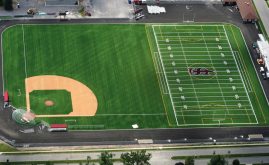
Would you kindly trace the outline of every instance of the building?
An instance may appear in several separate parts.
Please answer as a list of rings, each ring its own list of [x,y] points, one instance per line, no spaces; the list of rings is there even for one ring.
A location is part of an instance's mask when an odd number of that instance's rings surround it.
[[[239,11],[244,23],[249,22],[253,22],[257,21],[258,17],[256,13],[254,5],[252,1],[253,0],[222,0],[224,6],[225,5],[232,5],[237,4],[237,6],[239,10]]]

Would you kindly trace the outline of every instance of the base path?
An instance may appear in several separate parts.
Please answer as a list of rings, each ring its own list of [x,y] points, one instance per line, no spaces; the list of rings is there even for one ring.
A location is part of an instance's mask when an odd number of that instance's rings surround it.
[[[36,117],[52,117],[85,116],[94,116],[97,110],[98,102],[97,104],[97,99],[93,92],[85,85],[82,83],[73,79],[61,76],[49,75],[41,75],[43,76],[38,76],[30,77],[25,79],[26,91],[26,97],[27,111],[30,111],[30,98],[29,94],[33,91],[36,90],[66,90],[71,93],[72,105],[72,112],[66,115],[62,114],[54,115],[36,115]]]

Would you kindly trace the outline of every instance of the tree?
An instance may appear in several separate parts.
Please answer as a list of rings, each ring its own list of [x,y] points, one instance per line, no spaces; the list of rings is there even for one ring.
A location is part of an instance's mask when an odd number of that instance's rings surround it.
[[[13,8],[12,4],[13,4],[12,0],[4,0],[4,9],[9,11],[13,10]]]
[[[180,162],[179,162],[174,165],[184,165],[184,163]]]
[[[213,156],[208,164],[209,165],[228,165],[228,163],[225,159],[224,156],[220,155],[213,155]]]
[[[113,165],[113,161],[112,160],[113,154],[108,152],[102,152],[100,157],[100,161],[99,164],[102,165]]]
[[[150,165],[149,160],[150,160],[152,155],[149,153],[146,154],[146,150],[143,150],[139,151],[133,151],[126,153],[121,154],[121,158],[123,162],[124,165]]]
[[[186,157],[185,161],[185,165],[194,165],[194,157]]]
[[[232,163],[232,165],[240,165],[240,161],[238,159],[234,159]]]

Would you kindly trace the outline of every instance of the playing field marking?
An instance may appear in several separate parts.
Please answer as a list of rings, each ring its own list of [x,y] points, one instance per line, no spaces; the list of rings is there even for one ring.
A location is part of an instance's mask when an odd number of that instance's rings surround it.
[[[263,108],[262,108],[259,100],[255,91],[255,90],[253,90],[253,92],[255,96],[259,106],[259,108],[263,116],[264,121],[266,124],[266,119],[264,114],[263,112]],[[236,37],[235,36],[233,28],[232,28],[230,24],[229,28],[231,29],[233,36],[234,40],[235,39],[237,47],[240,53],[241,54],[242,54],[240,48]],[[264,95],[265,99],[266,98],[268,104],[268,100],[263,87],[260,80],[257,72],[256,69],[255,69],[256,77],[258,80],[260,84],[261,89],[262,88]],[[251,53],[250,53],[245,40],[244,37],[242,37],[244,42],[245,46],[247,49],[249,56],[250,57],[251,57]],[[252,63],[252,67],[254,68],[256,67],[255,66],[252,60],[250,59]],[[248,71],[247,73],[247,77],[250,77]],[[243,36],[242,31],[241,33],[241,29],[240,32],[241,36]],[[244,68],[248,68],[245,65],[245,63],[242,64],[246,67]],[[251,83],[252,88],[255,89],[252,84]]]
[[[217,103],[221,102],[222,99],[218,100],[210,101],[198,101],[201,102],[206,102],[213,103]],[[198,102],[196,101],[186,101],[185,99],[184,103],[185,103]],[[227,100],[225,101],[232,102],[238,102],[238,100]],[[181,102],[175,101],[172,103],[177,104],[178,103],[179,104],[183,103]],[[240,102],[249,102],[249,100],[240,100]]]
[[[215,97],[219,97],[219,95],[211,95],[209,96],[199,96],[199,98],[208,98]],[[191,97],[185,96],[186,100],[187,98],[191,99],[196,98],[198,97]],[[233,98],[236,96],[225,96],[225,98]],[[240,96],[240,98],[243,98],[248,96]],[[175,98],[181,98],[179,97],[172,97]],[[195,92],[193,93],[197,95],[197,93]],[[187,100],[186,102],[188,102]],[[185,95],[185,92],[184,93]],[[198,100],[197,99],[197,101],[198,101]],[[185,101],[184,100],[184,102],[185,102]]]
[[[199,34],[203,33],[204,34],[212,34],[221,33],[225,34],[225,32],[203,32],[203,31],[201,28],[202,32],[169,32],[155,33],[158,34],[184,34],[188,33],[195,34]],[[226,35],[222,36],[225,37],[225,36]]]
[[[22,23],[21,28],[22,26],[23,40],[23,50],[24,58],[25,68],[24,66],[25,74],[25,78],[29,77],[28,76],[27,73],[27,66],[26,51],[25,37],[24,30],[24,26]]]
[[[213,94],[219,94],[219,92],[202,92],[196,91],[197,95],[199,93],[200,94],[204,94],[202,93],[206,94],[210,94],[208,93]],[[184,92],[184,94],[193,94],[193,92]],[[222,92],[225,93],[230,94],[234,94],[234,92]],[[239,95],[240,93],[244,94],[244,92],[237,92]],[[171,93],[174,94],[179,94],[177,93]],[[174,89],[176,89],[175,87]],[[184,89],[186,89],[185,87]],[[171,89],[172,89],[172,88],[171,87]]]
[[[156,62],[156,66],[157,74],[159,74],[161,87],[161,90],[163,94],[168,94],[168,88],[165,82],[164,73],[163,68],[162,68],[160,60],[156,54],[159,54],[156,52],[154,52],[154,58]]]
[[[248,97],[248,99],[250,103],[254,116],[255,116],[256,124],[258,124],[258,121],[254,110],[253,107],[252,103],[250,99],[249,94],[247,91],[245,83],[243,80],[241,73],[236,62],[235,62],[237,66],[237,69],[239,73],[243,83],[246,93]],[[233,55],[234,59],[234,61],[236,61],[234,53],[229,40],[228,41],[229,45],[230,45],[230,49]],[[228,40],[228,38],[228,36],[225,28],[223,24],[222,28],[224,29],[225,33],[225,34]]]
[[[258,74],[256,70],[257,69],[255,69],[256,77],[258,80],[260,84],[260,86],[264,94],[264,96],[267,102],[267,104],[269,104],[268,99],[265,93],[264,89],[260,80],[258,76]],[[261,109],[260,109],[264,119],[265,123],[267,122],[265,116],[260,104],[260,102],[261,101],[257,100],[260,108],[261,108]],[[247,49],[249,56],[250,57],[251,55],[248,48],[244,37],[243,38],[243,39],[245,46]],[[237,39],[235,38],[233,29],[232,28],[233,37],[234,37],[237,44],[238,47]],[[256,67],[255,66],[252,60],[251,59],[252,65],[252,67],[254,68]],[[254,92],[256,99],[258,99],[255,90],[254,91]],[[240,32],[241,36],[243,36],[241,29]],[[248,77],[250,77],[248,71],[247,73]],[[253,89],[254,89],[254,88],[252,84],[251,85]],[[230,27],[231,29],[231,24]],[[244,64],[245,66],[245,63]]]
[[[178,118],[177,120],[174,104],[172,98],[170,89],[166,74],[164,74],[165,76],[165,78],[168,89],[169,96],[172,104],[172,107],[173,109],[176,122],[177,126],[179,124],[178,122]],[[161,63],[164,70],[165,72],[165,70],[162,58],[161,57],[161,52],[157,41],[158,41],[155,32],[156,34],[154,27],[155,26],[152,26],[153,32],[155,39],[158,51],[158,55],[160,56]],[[184,122],[185,124],[185,120],[183,117]]]
[[[160,80],[158,74],[156,73],[156,69],[155,72],[158,83],[160,89],[160,93],[161,95],[162,101],[166,116],[167,121],[169,126],[171,126],[174,124],[171,124],[169,118],[166,105],[164,99],[164,95],[163,97],[161,89]],[[147,39],[150,49],[151,54],[150,52],[150,54],[154,64],[155,66],[156,64],[154,60],[153,53],[154,53],[151,42],[151,39],[149,35],[147,25],[144,26],[147,37]]]
[[[190,52],[199,52],[197,53],[206,52],[208,51],[184,51],[186,54],[186,52],[190,53],[188,52],[192,53]],[[219,52],[217,53],[221,52],[226,53],[224,52],[229,52],[229,53],[232,51],[209,51],[212,52]],[[177,51],[174,50],[170,51],[174,53],[175,52],[183,52],[183,51],[175,50]],[[167,53],[169,52],[164,52],[164,54]]]
[[[197,100],[197,102],[199,109],[201,109],[199,100],[198,100],[198,96],[196,92],[193,80],[190,74],[188,74],[189,78],[190,79],[192,83],[191,83],[193,87],[193,89],[195,96],[194,98]],[[188,64],[188,63],[185,52],[184,53],[184,48],[182,44],[180,36],[177,34],[179,39],[179,42],[181,46],[183,52],[183,56],[185,60],[186,69],[187,68],[189,67]],[[201,116],[202,115],[202,111],[200,111]]]
[[[204,43],[202,42],[200,43],[195,43],[183,44],[182,42],[183,47],[185,45],[200,45]],[[207,45],[218,45],[220,44],[212,43],[207,43]],[[169,45],[178,45],[179,44],[175,44],[171,43],[173,40],[169,40],[170,42],[169,41],[170,44]],[[168,44],[166,43],[162,43],[164,44],[158,44],[162,46],[164,45],[168,45]],[[226,43],[221,43],[221,45],[229,45]],[[179,40],[175,40],[177,42],[179,42]],[[164,40],[163,42],[165,42]],[[160,43],[160,40],[159,41]]]
[[[243,71],[246,73],[246,68],[242,65],[244,65],[244,61],[239,53],[239,52],[236,51],[236,55],[237,54],[239,58],[239,62],[242,66]],[[245,81],[247,86],[249,87],[249,91],[252,92],[252,89],[250,83],[251,85],[249,78],[246,76],[247,77],[243,76],[244,77],[246,81]]]
[[[167,115],[165,113],[161,113],[151,114],[146,114],[140,113],[142,114],[97,114],[94,116],[162,116]]]
[[[199,85],[219,85],[217,84],[223,85],[221,84],[225,85],[229,85],[232,83],[199,83]],[[179,85],[177,84],[169,84],[172,85]],[[186,85],[193,85],[191,84],[183,84]],[[174,80],[167,80],[170,81],[176,81]],[[238,84],[242,84],[240,83],[235,83]]]
[[[219,105],[219,107],[215,109],[216,108],[212,109],[214,108],[210,109],[206,109],[202,111],[206,112],[219,111],[222,111],[226,109],[221,109],[219,108],[224,107],[224,105],[220,107]],[[234,108],[230,110],[235,111],[253,111],[250,109],[245,109],[247,108],[243,109],[237,109],[239,108],[233,105],[229,105],[230,107],[234,107]],[[184,111],[187,111],[185,112],[196,111],[200,111],[200,109],[189,109]],[[182,109],[182,106],[175,106],[177,107],[181,107]],[[252,115],[254,116],[253,113]],[[204,115],[206,115],[205,113]]]
[[[226,69],[228,67],[213,67],[215,68],[222,69]],[[187,69],[184,67],[179,67],[179,66],[176,68],[180,68]],[[174,68],[172,67],[166,66],[168,67],[166,68]],[[235,69],[237,68],[235,67],[230,67]],[[230,70],[232,72],[237,70]],[[238,73],[237,75],[239,76]],[[221,76],[220,74],[219,76]],[[214,64],[215,64],[215,63],[214,62]],[[230,74],[229,73],[229,75],[230,75]]]
[[[231,87],[222,87],[225,89],[226,88],[227,89],[231,89]],[[237,87],[237,89],[244,89],[244,87]],[[219,88],[213,87],[209,88],[212,89],[217,89]],[[184,89],[194,89],[192,88],[185,88],[184,86]],[[170,88],[174,90],[178,88],[172,88],[174,87]],[[203,88],[197,88],[196,86],[196,89],[205,89]]]
[[[233,116],[231,115],[235,116],[238,116],[245,115],[247,114],[215,114],[213,115],[220,116]],[[195,116],[199,117],[202,115],[184,115],[185,117],[190,116],[194,116],[195,118]],[[211,116],[214,114],[205,114],[207,115],[203,115],[206,116]],[[179,116],[181,115],[176,115]],[[223,118],[226,119],[228,118]]]
[[[241,58],[240,60],[240,54],[239,53],[235,51],[234,53],[236,58],[236,62],[238,63],[239,69],[241,72],[242,70],[242,75],[244,75],[245,74],[246,76],[246,72],[244,67],[241,65],[244,65],[240,62]],[[253,92],[252,91],[250,84],[250,83],[247,77],[243,76],[243,81],[247,82],[246,83],[246,87],[249,92]]]
[[[233,53],[231,50],[230,44],[227,36],[226,31],[223,31],[225,39],[228,42],[223,43],[222,41],[217,44],[211,43],[213,42],[207,42],[212,39],[205,36],[204,37],[200,36],[195,36],[202,38],[203,42],[206,46],[207,51],[203,51],[202,47],[200,47],[197,45],[193,45],[193,47],[183,44],[182,39],[185,36],[180,36],[179,40],[177,40],[180,43],[176,45],[181,45],[181,47],[177,46],[176,46],[175,47],[173,42],[171,43],[170,35],[168,38],[164,38],[164,41],[166,41],[166,44],[163,44],[159,39],[161,38],[157,38],[157,42],[158,51],[162,50],[161,51],[162,55],[159,56],[162,58],[162,66],[166,65],[165,66],[164,71],[165,69],[166,80],[169,81],[168,87],[173,90],[177,90],[178,89],[176,87],[180,84],[177,79],[175,81],[176,76],[172,74],[175,72],[174,67],[168,65],[172,62],[176,65],[180,64],[182,65],[186,65],[186,62],[179,62],[182,61],[186,61],[180,58],[184,56],[184,54],[187,54],[195,58],[197,57],[198,58],[194,60],[190,58],[190,61],[200,60],[198,61],[201,62],[201,60],[197,54],[199,52],[199,54],[203,55],[203,52],[208,53],[208,52],[212,53],[212,56],[210,56],[212,62],[214,59],[214,65],[221,64],[226,64],[225,65],[228,67],[223,67],[222,71],[220,68],[214,68],[219,70],[221,71],[217,71],[219,77],[227,77],[227,79],[218,79],[218,81],[224,80],[231,81],[233,81],[233,85],[239,84],[238,85],[240,86],[235,89],[245,89],[246,91],[246,88],[240,87],[242,84],[242,79],[238,78],[242,75],[235,71],[238,71],[235,64]],[[240,102],[244,104],[243,106],[247,105],[249,107],[249,96],[245,96],[247,95],[241,91],[238,93],[237,91],[236,94],[245,94],[242,96],[240,95],[241,98],[243,97],[245,98],[247,97],[248,99],[242,100],[240,99]],[[224,85],[223,89],[221,90],[229,89],[231,90],[233,86],[229,87],[224,87],[231,84],[231,82],[229,83],[222,83],[218,82],[218,85]],[[180,82],[190,82],[189,80],[183,80],[188,76],[186,75],[182,75],[184,76],[180,76]],[[182,95],[181,97],[179,92],[174,94],[174,91],[172,99],[175,98],[181,98],[182,100]],[[221,57],[222,56],[216,54],[222,54],[224,53],[226,57],[224,62],[226,62],[223,63],[223,59],[217,59],[217,57]],[[195,49],[195,47],[198,49],[202,48],[202,51],[188,51],[184,50],[184,48],[187,49]],[[183,103],[178,101],[173,100],[173,105],[178,104],[176,106],[180,105]],[[185,67],[177,67],[177,73],[180,73],[185,72],[180,69]],[[189,87],[191,83],[189,84],[184,84],[185,85],[181,86],[179,86],[186,90],[185,86]],[[210,84],[208,83],[200,83],[199,81],[199,85],[208,85]],[[169,54],[172,52],[175,58],[171,58]],[[190,97],[184,97],[184,103],[189,103],[185,99]],[[239,101],[234,99],[229,102],[237,102]],[[233,123],[235,122],[231,119],[231,124],[239,124],[237,123]],[[236,96],[228,96],[230,97],[225,97],[228,98],[232,98]],[[164,37],[164,33],[162,30],[162,37]],[[240,79],[241,83],[236,83]],[[229,74],[232,73],[235,72],[238,74]],[[226,68],[229,67],[229,69],[227,72]],[[226,110],[229,105],[225,106]],[[229,47],[225,47],[228,43]],[[212,45],[216,45],[216,47],[212,47]],[[179,113],[183,111],[175,111]],[[185,121],[184,125],[188,125]],[[215,40],[216,43],[216,38],[211,38]],[[220,49],[216,52],[215,49]],[[167,68],[170,71],[166,72]],[[193,90],[193,87],[188,89]],[[160,26],[158,26],[158,29],[160,29]],[[174,37],[175,38],[178,36],[171,36]],[[218,41],[220,41],[220,38],[218,38]],[[185,43],[190,41],[184,41]],[[226,48],[230,50],[228,52]],[[227,75],[223,75],[224,72]],[[230,100],[224,100],[228,102]],[[216,101],[217,104],[220,101]],[[237,105],[233,105],[234,108]],[[221,28],[222,26],[216,27]],[[156,40],[156,34],[155,37],[155,42]],[[194,55],[194,52],[198,52],[196,53]],[[209,101],[211,102],[209,103],[215,103],[213,102]],[[211,83],[210,83],[211,86],[213,84]],[[219,88],[214,88],[217,89],[221,89]],[[168,42],[171,44],[167,44]],[[204,89],[206,88],[202,88],[200,89]],[[182,106],[179,106],[182,108],[183,104]],[[239,106],[240,110],[243,110],[240,108]],[[206,82],[207,80],[203,81]],[[223,91],[222,96],[224,93]],[[187,113],[187,110],[183,110],[186,111]],[[182,44],[180,44],[181,41]],[[201,45],[201,43],[198,44]],[[179,50],[182,49],[182,51]],[[228,61],[228,65],[226,63],[227,63]],[[221,98],[224,99],[224,97]],[[154,31],[154,26],[153,29]],[[174,71],[171,70],[173,69]],[[201,81],[203,80],[198,80]],[[194,98],[196,97],[191,97]]]

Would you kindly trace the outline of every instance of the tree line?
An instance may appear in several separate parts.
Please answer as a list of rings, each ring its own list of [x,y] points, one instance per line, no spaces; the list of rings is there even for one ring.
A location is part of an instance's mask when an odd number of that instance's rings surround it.
[[[149,162],[152,156],[151,153],[147,153],[146,150],[140,150],[138,151],[133,151],[121,154],[120,158],[123,164],[124,165],[150,165],[150,163]],[[98,163],[101,165],[113,165],[113,158],[114,154],[107,152],[102,152],[100,156],[99,155],[99,159]],[[208,161],[208,165],[228,165],[228,162],[223,155],[212,155],[212,156],[209,162]],[[174,165],[195,165],[195,157],[190,156],[185,158],[184,162],[179,162]],[[234,159],[232,163],[232,165],[240,165],[240,161],[238,159]],[[87,165],[94,165],[94,163],[90,163],[90,157],[88,157],[87,160],[88,160]]]

